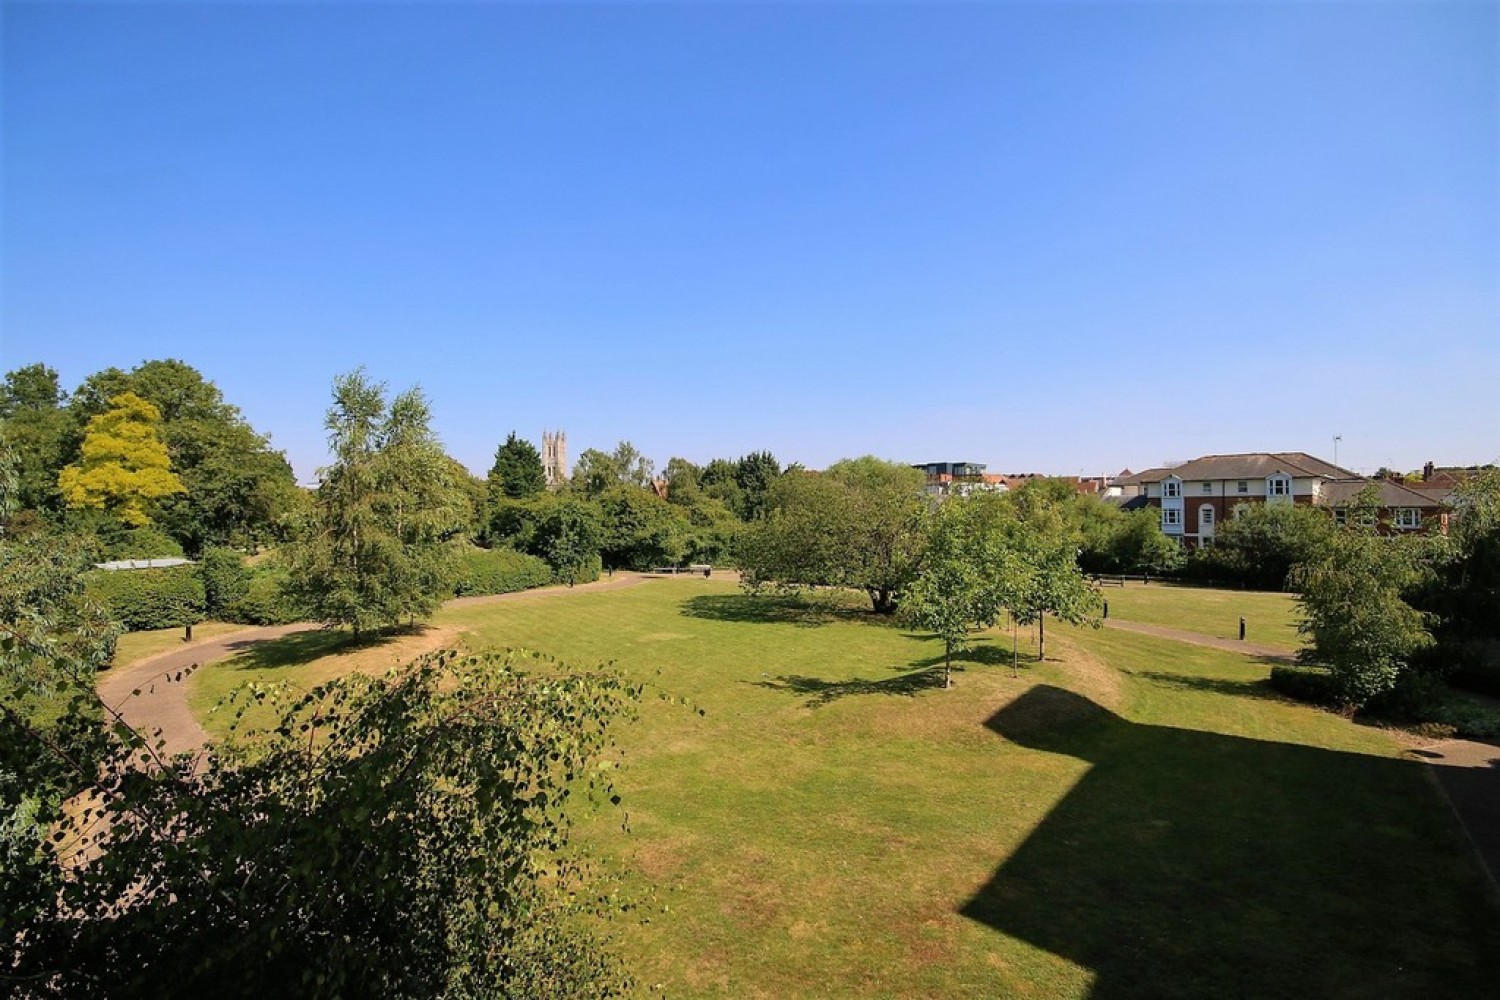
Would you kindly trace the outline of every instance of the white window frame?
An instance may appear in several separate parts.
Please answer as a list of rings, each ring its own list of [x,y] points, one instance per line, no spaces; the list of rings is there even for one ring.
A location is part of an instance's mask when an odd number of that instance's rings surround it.
[[[1392,523],[1399,529],[1408,530],[1421,528],[1421,511],[1416,508],[1398,508],[1393,513]]]
[[[1203,482],[1201,491],[1202,495],[1212,495],[1213,491],[1213,486],[1212,482]]]
[[[1293,481],[1291,477],[1283,474],[1274,474],[1267,477],[1266,482],[1267,497],[1277,499],[1292,496]]]
[[[1237,481],[1237,485],[1236,490],[1238,494],[1248,494],[1248,481]]]
[[[1334,509],[1334,520],[1336,525],[1341,527],[1346,525],[1348,521],[1348,511],[1346,507],[1338,507]]]
[[[1170,526],[1181,526],[1182,522],[1182,511],[1177,508],[1164,508],[1162,511],[1162,521],[1163,527]]]
[[[1181,488],[1182,484],[1180,480],[1170,479],[1162,481],[1162,491],[1163,498],[1176,499],[1181,497]]]

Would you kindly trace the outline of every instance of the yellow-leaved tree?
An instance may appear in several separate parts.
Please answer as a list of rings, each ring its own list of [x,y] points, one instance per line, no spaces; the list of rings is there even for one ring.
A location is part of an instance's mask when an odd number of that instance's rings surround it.
[[[185,492],[183,484],[171,470],[168,450],[159,435],[160,413],[154,405],[129,391],[109,399],[110,409],[88,420],[79,463],[62,468],[57,485],[68,507],[102,509],[120,518],[123,522],[136,528],[151,523],[150,507],[162,497]]]

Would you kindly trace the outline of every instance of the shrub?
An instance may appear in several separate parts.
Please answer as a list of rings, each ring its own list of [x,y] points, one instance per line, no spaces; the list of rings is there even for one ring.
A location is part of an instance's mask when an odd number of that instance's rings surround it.
[[[198,567],[205,591],[205,610],[210,618],[223,618],[228,608],[244,596],[249,586],[251,575],[240,554],[232,549],[215,547],[204,550]]]
[[[467,550],[460,557],[455,593],[458,597],[509,593],[547,585],[553,581],[553,571],[543,559],[505,548]]]
[[[1296,700],[1318,705],[1333,706],[1341,704],[1340,686],[1336,677],[1326,669],[1296,666],[1275,666],[1270,673],[1270,685],[1279,692]]]
[[[108,544],[108,559],[115,560],[183,557],[184,552],[181,546],[173,539],[159,530],[148,526],[126,530]]]
[[[595,555],[590,558],[586,558],[573,572],[570,580],[565,572],[554,572],[552,578],[552,582],[579,584],[592,582],[598,580],[603,572],[602,559],[599,555]]]
[[[312,612],[298,603],[289,592],[287,572],[280,567],[264,566],[251,571],[244,592],[235,600],[226,606],[223,612],[224,620],[235,623],[265,626],[287,624],[312,618]]]
[[[205,596],[203,583],[195,567],[186,565],[171,568],[90,572],[85,578],[88,592],[106,608],[110,616],[124,628],[133,631],[187,626],[203,619]]]

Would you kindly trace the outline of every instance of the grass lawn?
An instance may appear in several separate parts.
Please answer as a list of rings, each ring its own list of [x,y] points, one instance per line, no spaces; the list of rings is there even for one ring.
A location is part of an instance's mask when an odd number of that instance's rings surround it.
[[[933,639],[837,605],[814,607],[746,597],[722,581],[656,580],[628,589],[473,606],[441,612],[433,626],[475,642],[540,649],[582,668],[606,661],[706,711],[648,698],[638,721],[619,730],[626,767],[618,782],[629,824],[613,809],[583,820],[578,837],[653,902],[616,924],[617,944],[642,984],[675,996],[1126,997],[1490,997],[1500,969],[1500,919],[1449,810],[1388,734],[1276,698],[1263,684],[1268,668],[1243,656],[1117,631],[1049,629],[1049,661],[1036,664],[1023,634],[1021,677],[1010,677],[1008,634],[981,641],[949,692],[934,688],[941,649]],[[343,669],[325,660],[298,666],[319,651],[282,646],[251,667],[243,659],[198,672],[194,699],[229,676],[300,676]]]
[[[124,633],[119,637],[114,658],[111,664],[112,668],[127,666],[147,658],[179,648],[183,645],[184,629],[172,628]],[[195,642],[246,629],[249,626],[220,622],[208,621],[193,625],[193,636]]]
[[[1109,586],[1101,588],[1102,597],[1109,602],[1111,618],[1171,627],[1222,638],[1237,639],[1239,619],[1243,616],[1247,622],[1247,641],[1294,650],[1302,643],[1295,629],[1299,616],[1295,596],[1286,593],[1200,588],[1155,582],[1148,585],[1130,581],[1125,587]]]

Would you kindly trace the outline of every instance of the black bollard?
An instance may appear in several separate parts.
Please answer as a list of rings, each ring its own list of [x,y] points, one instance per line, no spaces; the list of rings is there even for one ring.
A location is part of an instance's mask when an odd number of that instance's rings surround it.
[[[185,626],[185,631],[184,642],[192,642],[192,631],[193,627],[190,623]]]
[[[1106,599],[1103,603],[1103,618],[1108,620],[1109,614],[1109,605]]]
[[[1244,617],[1239,618],[1239,637],[1240,641],[1244,641],[1246,637],[1246,621]]]

